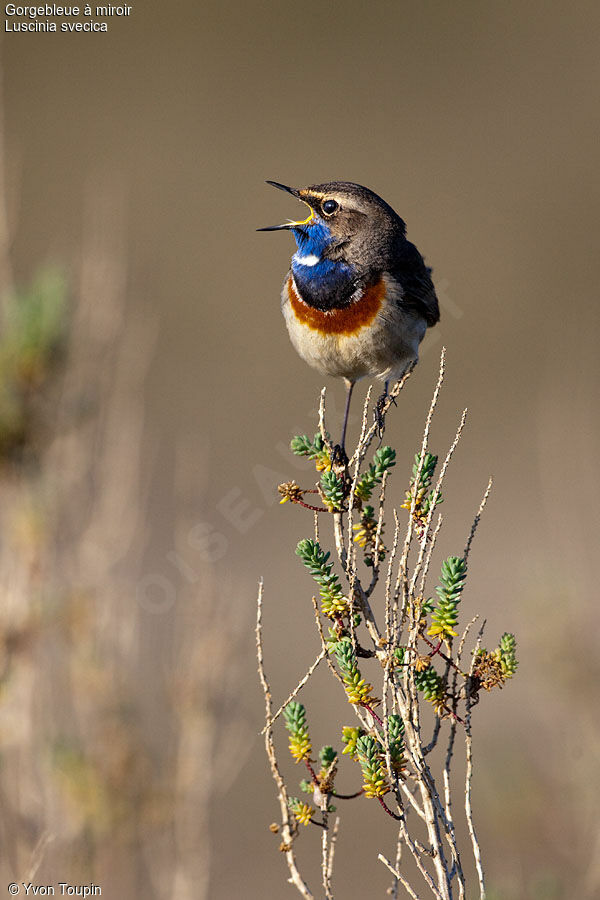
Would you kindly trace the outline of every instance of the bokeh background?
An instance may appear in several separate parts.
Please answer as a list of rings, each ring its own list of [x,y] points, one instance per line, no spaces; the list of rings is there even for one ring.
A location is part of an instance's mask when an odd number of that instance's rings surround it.
[[[102,34],[5,34],[0,43],[3,88],[1,256],[4,336],[13,334],[18,304],[30,311],[18,349],[4,346],[1,491],[2,677],[0,884],[34,875],[38,883],[98,883],[109,898],[292,897],[277,839],[267,829],[278,810],[260,739],[263,705],[255,674],[253,625],[257,578],[265,578],[266,654],[276,704],[286,696],[317,652],[308,582],[292,550],[312,526],[299,509],[278,506],[274,486],[298,471],[285,446],[294,432],[313,431],[320,379],[295,356],[285,333],[277,299],[292,247],[289,236],[253,231],[295,215],[293,201],[263,185],[266,178],[297,185],[344,178],[371,186],[398,210],[435,273],[443,322],[427,337],[420,363],[389,423],[387,439],[400,450],[393,488],[401,499],[435,379],[440,346],[447,346],[447,380],[432,435],[432,449],[444,453],[464,405],[470,421],[448,482],[440,553],[460,550],[490,472],[495,488],[473,549],[464,610],[486,615],[491,646],[507,627],[517,633],[521,663],[517,679],[477,708],[475,806],[490,888],[494,898],[593,898],[600,892],[600,830],[598,825],[597,580],[593,576],[598,528],[598,291],[600,14],[595,3],[280,3],[142,2]],[[388,880],[375,852],[392,852],[394,837],[378,812],[359,800],[343,813],[336,887],[345,897],[384,896]],[[316,743],[336,742],[340,712],[323,680],[307,691]],[[328,384],[331,422],[340,421],[342,386]],[[307,832],[300,852],[310,858],[319,837]]]

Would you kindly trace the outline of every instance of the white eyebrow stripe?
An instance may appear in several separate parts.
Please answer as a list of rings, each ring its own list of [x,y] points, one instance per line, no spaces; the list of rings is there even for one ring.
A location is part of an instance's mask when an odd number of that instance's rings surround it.
[[[310,267],[314,266],[320,262],[320,257],[313,254],[307,254],[309,255],[301,256],[295,255],[294,259],[297,264]]]

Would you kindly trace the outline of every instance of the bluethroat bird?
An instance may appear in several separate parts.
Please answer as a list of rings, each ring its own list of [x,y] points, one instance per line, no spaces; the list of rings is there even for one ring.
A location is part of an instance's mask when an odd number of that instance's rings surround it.
[[[405,223],[385,201],[369,189],[351,182],[330,182],[297,189],[269,180],[270,185],[289,193],[307,205],[310,213],[303,219],[257,230],[264,231],[291,230],[298,245],[282,289],[281,306],[292,344],[306,362],[323,374],[342,377],[348,390],[339,453],[344,459],[346,431],[352,391],[357,380],[366,376],[379,378],[385,382],[385,397],[389,381],[399,379],[410,364],[418,359],[418,348],[427,328],[439,321],[439,308],[430,270],[415,246],[407,240]]]

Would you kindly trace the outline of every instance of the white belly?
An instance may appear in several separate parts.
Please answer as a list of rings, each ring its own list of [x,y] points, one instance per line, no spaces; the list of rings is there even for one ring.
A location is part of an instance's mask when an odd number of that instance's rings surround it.
[[[345,378],[353,382],[364,377],[376,377],[385,381],[398,379],[409,364],[418,358],[418,348],[426,330],[426,321],[412,313],[403,311],[393,294],[385,275],[386,291],[380,310],[372,321],[351,334],[328,334],[299,320],[295,313],[289,298],[286,279],[282,294],[282,310],[292,343],[299,354],[308,364],[323,374]]]

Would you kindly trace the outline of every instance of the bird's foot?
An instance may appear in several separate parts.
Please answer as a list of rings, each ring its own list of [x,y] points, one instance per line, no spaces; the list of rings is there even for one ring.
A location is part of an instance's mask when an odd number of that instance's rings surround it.
[[[345,449],[342,445],[337,444],[333,448],[331,456],[331,463],[332,469],[341,468],[345,470],[349,462]]]
[[[380,446],[382,441],[385,429],[385,416],[384,411],[386,402],[388,399],[387,385],[386,388],[377,401],[374,410],[374,419]],[[397,405],[394,397],[390,401]]]

